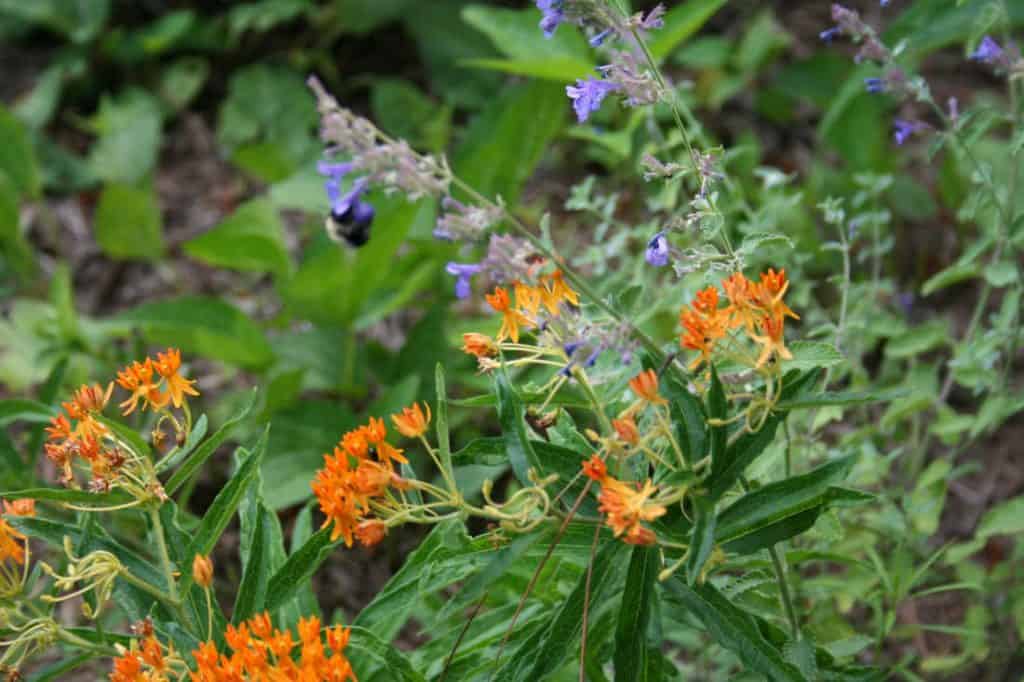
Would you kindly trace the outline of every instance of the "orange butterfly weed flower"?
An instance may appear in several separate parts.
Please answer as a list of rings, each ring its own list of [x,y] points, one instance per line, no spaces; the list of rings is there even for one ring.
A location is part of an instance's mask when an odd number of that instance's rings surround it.
[[[355,532],[357,538],[363,546],[369,547],[380,543],[387,534],[387,526],[384,522],[377,519],[371,519],[360,523]]]
[[[730,303],[723,313],[728,316],[728,325],[732,328],[743,326],[752,331],[756,323],[756,313],[753,307],[757,293],[757,285],[749,280],[741,272],[736,272],[722,281],[723,288]]]
[[[117,384],[131,393],[130,397],[120,404],[123,416],[130,414],[136,409],[139,399],[143,400],[144,408],[156,409],[164,407],[169,399],[158,388],[159,381],[153,382],[154,366],[151,358],[146,358],[144,362],[134,362],[117,373]]]
[[[490,357],[497,355],[498,347],[496,343],[487,335],[476,333],[465,333],[463,336],[463,351],[479,358]]]
[[[764,335],[752,335],[753,339],[762,345],[762,350],[757,362],[757,367],[762,367],[774,355],[783,359],[792,359],[792,354],[784,344],[784,318],[767,316],[760,319],[759,326]]]
[[[790,317],[794,319],[799,319],[798,315],[791,310],[782,300],[783,297],[788,289],[789,283],[786,277],[785,269],[776,272],[770,267],[767,272],[761,274],[761,280],[758,289],[758,301],[768,314],[777,318]]]
[[[558,304],[563,301],[577,307],[579,306],[579,300],[577,292],[574,290],[565,282],[563,272],[559,269],[552,272],[550,276],[546,279],[544,290],[545,296],[545,306],[553,315],[557,315],[558,311]]]
[[[590,459],[584,461],[582,465],[582,473],[590,479],[599,483],[604,483],[608,478],[607,465],[598,455],[594,454]]]
[[[371,417],[367,425],[362,427],[365,438],[375,452],[378,459],[390,468],[392,467],[392,460],[402,463],[407,463],[408,459],[403,456],[403,450],[394,447],[385,441],[387,433],[383,419]]]
[[[519,309],[534,317],[537,315],[541,304],[543,292],[542,288],[530,286],[516,279],[513,283],[513,287],[516,304]]]
[[[392,415],[391,420],[397,431],[402,435],[408,438],[417,438],[422,436],[426,431],[429,426],[431,419],[431,411],[429,406],[424,402],[425,414],[419,403],[415,403],[410,407],[403,408],[401,414]]]
[[[25,541],[25,536],[9,524],[5,518],[0,517],[0,566],[10,560],[19,565],[24,565],[24,550],[23,541]]]
[[[628,444],[633,445],[637,445],[640,439],[640,435],[638,427],[633,417],[630,416],[619,419],[612,419],[612,425],[619,439]]]
[[[493,309],[503,315],[502,323],[497,336],[499,342],[510,337],[514,343],[518,343],[520,326],[527,326],[531,324],[530,320],[517,310],[512,308],[510,299],[507,290],[499,286],[495,288],[494,292],[485,296],[486,300]]]
[[[178,372],[181,363],[180,350],[169,348],[164,352],[157,354],[157,359],[152,362],[154,368],[166,383],[166,388],[172,403],[177,409],[183,405],[185,395],[198,396],[199,392],[193,387],[194,380],[185,379]]]
[[[629,385],[633,392],[641,399],[652,404],[667,404],[667,401],[659,395],[659,382],[657,374],[651,368],[641,372],[629,381]]]
[[[30,498],[23,498],[11,501],[5,499],[2,503],[3,509],[3,515],[8,516],[35,517],[35,500]]]
[[[629,544],[647,545],[655,543],[656,538],[653,532],[642,526],[642,522],[655,520],[666,513],[665,507],[651,501],[655,489],[651,481],[647,480],[641,489],[635,489],[620,481],[608,479],[603,485],[599,498],[599,510],[606,515],[606,524],[612,529],[615,536],[620,537]]]

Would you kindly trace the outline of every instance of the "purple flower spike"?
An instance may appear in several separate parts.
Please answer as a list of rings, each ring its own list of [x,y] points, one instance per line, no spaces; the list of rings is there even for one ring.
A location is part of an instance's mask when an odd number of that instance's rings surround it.
[[[663,4],[659,4],[648,12],[640,24],[641,29],[649,31],[664,28],[664,16],[666,12],[666,8]]]
[[[588,118],[590,114],[598,110],[605,97],[611,92],[618,90],[620,86],[611,82],[591,77],[585,80],[578,78],[576,86],[566,86],[566,95],[573,100],[573,104],[579,123],[584,123]]]
[[[669,262],[669,246],[668,241],[663,232],[658,232],[648,243],[645,255],[646,261],[651,265],[658,267],[666,266]]]
[[[894,132],[893,137],[897,145],[902,145],[915,133],[925,128],[925,124],[917,121],[910,121],[897,118],[894,122]]]
[[[599,356],[604,350],[600,345],[585,359],[584,366],[589,368],[594,366]]]
[[[872,93],[880,93],[885,91],[885,82],[882,78],[876,77],[869,78],[865,78],[864,81],[867,92]]]
[[[579,348],[582,344],[582,342],[576,341],[564,343],[563,350],[567,356],[571,357]]]
[[[562,8],[563,0],[536,0],[536,5],[538,9],[542,11],[543,15],[539,25],[544,33],[545,37],[550,39],[554,34],[559,25],[566,19]]]
[[[446,269],[447,273],[456,277],[455,292],[456,296],[460,299],[465,299],[470,295],[471,291],[470,285],[472,276],[480,272],[481,268],[480,264],[462,264],[454,262],[447,262]]]
[[[596,47],[600,46],[611,32],[611,29],[606,29],[593,36],[589,41],[590,47]]]
[[[837,37],[841,34],[841,29],[838,27],[833,27],[822,31],[819,33],[819,37],[823,42],[827,43],[831,43]]]
[[[998,61],[1003,55],[1003,50],[994,39],[986,35],[973,53],[969,54],[970,59],[988,64],[992,64]]]

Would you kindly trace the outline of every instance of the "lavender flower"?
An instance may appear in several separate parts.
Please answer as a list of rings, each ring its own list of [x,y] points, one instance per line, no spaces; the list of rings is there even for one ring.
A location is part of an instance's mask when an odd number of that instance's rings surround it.
[[[627,104],[634,107],[657,102],[661,94],[657,81],[640,63],[636,54],[628,51],[619,51],[614,54],[611,63],[597,68],[605,80],[616,85],[614,89],[622,91],[626,97]]]
[[[669,263],[669,245],[666,237],[663,231],[660,231],[648,242],[645,254],[645,258],[648,263],[656,267],[663,267]]]
[[[823,42],[828,43],[832,43],[835,38],[841,36],[841,29],[838,27],[832,27],[827,29],[820,32],[819,37]]]
[[[493,206],[466,205],[449,196],[444,198],[441,205],[444,210],[435,227],[433,234],[436,238],[447,241],[464,240],[468,241],[477,239],[492,225],[498,222],[502,216],[502,208]]]
[[[563,350],[567,356],[571,358],[576,351],[583,345],[581,341],[571,341],[573,342],[568,342],[563,345]]]
[[[924,123],[917,121],[911,121],[897,118],[894,122],[894,132],[893,137],[897,145],[902,145],[915,133],[927,127]]]
[[[881,93],[885,91],[886,87],[884,79],[879,77],[870,77],[864,79],[864,81],[867,92],[872,93]]]
[[[554,34],[559,25],[565,20],[565,16],[563,8],[563,0],[536,0],[536,6],[543,14],[542,18],[539,25],[544,33],[545,37],[550,39]]]
[[[664,16],[666,12],[666,7],[662,4],[658,4],[639,22],[638,26],[640,29],[649,31],[663,28],[664,24]]]
[[[973,60],[989,64],[995,64],[1000,61],[1004,55],[1004,51],[994,39],[987,35],[985,35],[975,51],[970,54],[969,58]]]
[[[609,93],[620,89],[619,84],[591,77],[585,80],[578,78],[576,86],[566,86],[566,95],[573,100],[573,105],[579,123],[584,123],[588,118],[590,114],[598,110],[603,100]]]
[[[613,30],[609,28],[602,31],[593,36],[589,41],[590,47],[597,47],[601,45],[612,31]]]
[[[447,263],[446,268],[447,273],[456,277],[455,290],[456,296],[460,299],[465,299],[471,294],[471,277],[475,275],[481,271],[481,265],[477,264],[463,264],[452,261]]]

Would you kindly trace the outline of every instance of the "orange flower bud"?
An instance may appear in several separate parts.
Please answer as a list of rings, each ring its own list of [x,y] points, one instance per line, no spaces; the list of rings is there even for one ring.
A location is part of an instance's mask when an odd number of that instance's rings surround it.
[[[629,386],[638,397],[648,402],[656,404],[665,404],[667,401],[658,394],[659,387],[658,376],[651,368],[640,373],[629,382]]]
[[[498,347],[493,340],[487,335],[476,333],[467,333],[463,335],[463,348],[464,352],[471,354],[480,358],[493,356],[497,354]]]
[[[423,435],[426,431],[429,425],[431,418],[431,413],[429,405],[424,404],[426,408],[425,414],[418,403],[414,403],[412,407],[407,407],[403,409],[401,414],[391,415],[392,422],[396,429],[404,436],[408,438],[417,438]]]
[[[192,569],[193,580],[197,584],[205,589],[211,586],[213,578],[213,565],[211,559],[207,556],[196,554],[194,558]]]
[[[613,419],[612,424],[618,436],[622,441],[631,445],[635,445],[639,442],[640,436],[636,421],[631,417],[627,417],[622,419]]]

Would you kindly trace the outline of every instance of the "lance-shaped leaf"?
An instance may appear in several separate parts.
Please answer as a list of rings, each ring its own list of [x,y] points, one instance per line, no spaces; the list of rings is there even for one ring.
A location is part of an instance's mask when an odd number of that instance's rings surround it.
[[[656,597],[655,585],[659,566],[658,552],[652,547],[637,546],[633,549],[616,626],[614,656],[615,682],[649,682],[655,679],[648,641],[648,628],[651,617],[653,602]]]
[[[501,369],[495,375],[495,388],[498,399],[498,414],[506,447],[507,457],[519,482],[525,486],[532,486],[528,474],[529,468],[535,468],[540,472],[540,464],[526,430],[524,407],[519,397],[512,386],[505,370]]]
[[[686,566],[687,582],[692,585],[698,581],[704,566],[714,547],[716,530],[715,504],[702,495],[697,495],[693,497],[694,503],[695,519]]]

